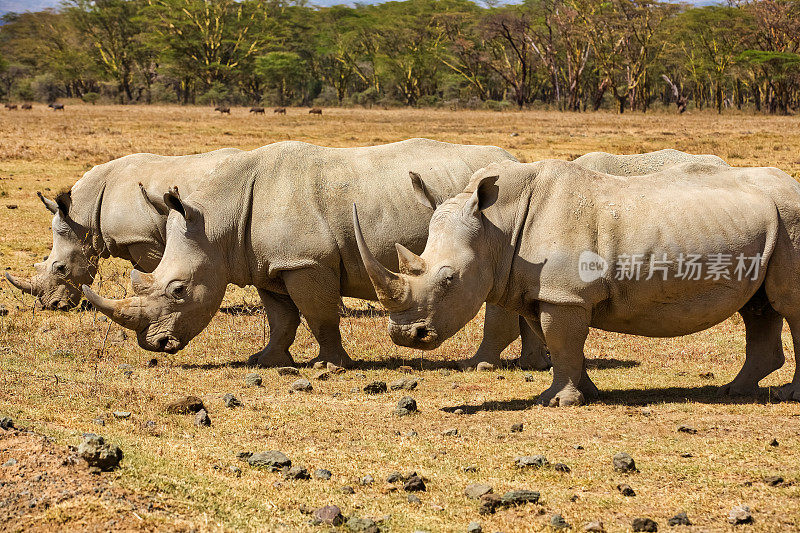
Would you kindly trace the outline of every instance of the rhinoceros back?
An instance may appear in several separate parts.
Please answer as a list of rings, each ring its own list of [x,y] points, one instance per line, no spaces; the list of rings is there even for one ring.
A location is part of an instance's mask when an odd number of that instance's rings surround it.
[[[695,155],[672,149],[666,149],[648,153],[627,155],[618,155],[602,152],[592,152],[577,158],[573,161],[587,169],[612,175],[623,176],[632,176],[648,174],[661,171],[676,165],[690,162],[707,164],[725,167],[729,166],[727,162],[715,155]]]

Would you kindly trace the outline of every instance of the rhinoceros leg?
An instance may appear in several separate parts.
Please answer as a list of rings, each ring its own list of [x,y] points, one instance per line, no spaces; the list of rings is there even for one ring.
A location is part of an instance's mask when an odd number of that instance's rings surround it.
[[[792,382],[781,387],[778,392],[778,398],[783,401],[800,401],[800,316],[793,316],[790,318],[786,317],[791,331],[795,357],[795,370]]]
[[[522,369],[529,370],[546,371],[552,366],[549,353],[546,345],[532,329],[524,318],[518,317],[519,324],[522,340],[521,355],[513,362]]]
[[[284,272],[283,279],[290,296],[301,313],[305,317],[312,332],[320,347],[318,357],[308,363],[312,364],[321,361],[330,362],[343,367],[351,367],[354,363],[343,348],[339,326],[340,320],[339,309],[341,301],[341,296],[339,290],[339,276],[332,271],[323,267],[317,267]]]
[[[260,289],[258,291],[266,312],[269,326],[269,341],[266,347],[249,358],[248,363],[251,367],[256,365],[264,367],[281,366],[293,366],[294,362],[289,352],[289,348],[294,341],[297,329],[300,323],[300,317],[298,309],[289,296],[273,293]]]
[[[740,310],[746,328],[746,358],[743,366],[735,378],[729,383],[720,388],[720,393],[727,395],[755,395],[758,390],[758,382],[772,372],[782,367],[785,360],[782,347],[781,336],[783,317],[775,311],[764,297],[760,305],[754,305],[750,303]]]
[[[539,396],[538,401],[544,405],[557,406],[579,405],[585,402],[585,397],[597,395],[597,389],[588,377],[584,355],[584,345],[589,329],[589,317],[587,311],[577,306],[558,305],[540,302],[539,319],[545,341],[550,350],[553,367],[553,381],[551,386]]]

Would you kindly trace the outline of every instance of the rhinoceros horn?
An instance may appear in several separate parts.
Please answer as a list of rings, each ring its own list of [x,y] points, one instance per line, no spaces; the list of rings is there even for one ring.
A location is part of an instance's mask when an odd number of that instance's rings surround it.
[[[6,277],[9,282],[15,287],[19,289],[25,293],[33,294],[33,286],[31,282],[22,278],[19,278],[10,274],[11,273],[6,273]]]
[[[353,204],[353,221],[357,245],[368,275],[375,289],[379,301],[388,309],[398,309],[403,307],[408,294],[408,282],[402,276],[392,272],[384,267],[374,256],[366,245],[360,226],[356,205]]]
[[[105,298],[97,294],[88,285],[83,285],[82,289],[85,296],[92,304],[97,309],[117,323],[128,329],[136,331],[140,330],[143,324],[143,318],[141,310],[141,298],[137,297],[115,300]]]
[[[398,256],[400,273],[408,275],[418,275],[425,271],[426,267],[425,261],[419,256],[415,254],[399,243],[395,244]]]

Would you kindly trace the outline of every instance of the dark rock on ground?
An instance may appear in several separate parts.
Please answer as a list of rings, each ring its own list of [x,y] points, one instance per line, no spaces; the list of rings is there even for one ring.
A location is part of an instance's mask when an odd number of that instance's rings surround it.
[[[750,524],[754,521],[749,507],[745,505],[741,505],[733,508],[730,512],[728,518],[728,522],[733,525]]]
[[[331,479],[332,475],[332,474],[329,470],[325,469],[316,469],[314,472],[314,477],[317,479],[323,480],[327,480]]]
[[[516,423],[512,425],[510,429],[511,433],[519,433],[523,431],[523,423]]]
[[[544,456],[540,455],[534,455],[532,456],[520,456],[515,458],[514,465],[519,468],[533,467],[534,468],[542,468],[548,466],[549,464],[548,460]]]
[[[394,381],[389,384],[389,388],[392,390],[414,390],[418,385],[417,379],[413,378],[401,378]]]
[[[311,477],[306,468],[301,466],[292,466],[292,467],[284,469],[284,479],[299,480],[307,480],[311,478]]]
[[[502,499],[498,496],[492,493],[484,494],[480,499],[479,513],[484,515],[487,514],[493,514],[498,508],[502,506]]]
[[[572,526],[567,523],[563,516],[560,514],[552,514],[550,520],[550,525],[552,528],[557,530],[570,528]]]
[[[537,503],[540,497],[540,493],[536,491],[526,490],[513,490],[505,493],[502,498],[502,502],[506,505],[520,505],[526,503]]]
[[[115,418],[122,419],[127,419],[131,417],[132,416],[132,412],[120,411],[116,411],[112,412],[112,414]]]
[[[672,527],[681,525],[686,526],[692,525],[688,517],[686,512],[679,512],[669,520],[668,524]]]
[[[340,490],[341,493],[351,495],[355,493],[354,489],[350,486],[342,486]]]
[[[602,522],[598,521],[593,521],[588,523],[584,526],[583,531],[589,533],[604,533],[605,531],[604,527]]]
[[[375,381],[364,386],[364,392],[368,394],[379,394],[387,392],[388,388],[386,383],[382,381]]]
[[[378,533],[379,529],[377,524],[372,519],[366,518],[361,518],[356,516],[352,516],[347,521],[345,525],[348,530],[354,533]]]
[[[207,427],[211,425],[211,420],[206,410],[203,409],[196,413],[195,417],[194,424],[199,427]]]
[[[415,475],[410,477],[405,483],[403,489],[408,492],[412,492],[425,491],[426,487],[423,478]]]
[[[763,481],[768,485],[773,487],[778,486],[784,482],[784,479],[780,476],[768,476],[770,477],[765,477]]]
[[[9,417],[0,417],[0,427],[4,430],[9,430],[14,428],[14,420]]]
[[[387,483],[396,483],[402,480],[403,476],[398,472],[394,472],[388,475],[386,479]]]
[[[421,504],[421,499],[417,496],[414,494],[409,494],[407,498],[407,501],[412,504],[418,505]]]
[[[242,405],[242,402],[231,393],[228,393],[223,396],[223,401],[227,408],[234,408]]]
[[[488,494],[493,492],[493,488],[485,484],[476,483],[467,485],[464,491],[464,495],[472,499],[480,499],[483,495]]]
[[[360,479],[360,484],[363,485],[370,485],[374,483],[374,478],[373,476],[368,474],[369,475],[366,475]]]
[[[677,431],[680,432],[691,434],[695,434],[697,433],[697,429],[691,426],[685,425],[682,425],[678,426]]]
[[[483,531],[482,527],[480,523],[476,521],[475,521],[468,523],[467,529],[467,533],[482,533]]]
[[[408,396],[404,396],[398,401],[397,408],[400,409],[405,409],[411,412],[417,411],[417,404],[414,398]]]
[[[458,436],[459,433],[457,428],[451,428],[442,432],[442,436]]]
[[[394,409],[394,414],[399,417],[408,416],[413,414],[413,412],[405,408],[398,408]]]
[[[247,460],[248,464],[251,466],[259,468],[265,468],[271,471],[281,470],[282,468],[291,466],[291,460],[286,455],[279,451],[267,451],[252,454]]]
[[[634,532],[645,532],[652,533],[658,531],[658,527],[656,522],[649,518],[643,518],[639,517],[634,519],[632,524],[632,528]]]
[[[280,367],[276,369],[279,376],[296,375],[300,375],[300,373],[298,369],[294,367]]]
[[[558,472],[565,473],[569,473],[571,472],[571,468],[567,465],[563,463],[557,463],[553,464],[553,469]]]
[[[325,381],[330,379],[331,375],[328,371],[323,371],[316,375],[314,379],[318,380],[319,381]]]
[[[344,517],[339,507],[334,505],[327,505],[315,510],[313,513],[314,518],[320,523],[328,525],[339,526],[344,522]]]
[[[244,381],[247,386],[253,387],[257,387],[261,386],[262,382],[262,378],[259,374],[255,373],[250,373],[245,375]]]
[[[779,441],[778,443],[777,439],[773,438],[769,444],[770,446],[775,447],[779,446]]]
[[[623,495],[629,497],[634,497],[636,494],[632,487],[627,484],[623,483],[617,485],[617,490]]]
[[[87,461],[90,467],[95,467],[102,471],[108,471],[112,470],[118,466],[123,457],[121,449],[115,445],[105,443],[102,437],[95,435],[90,435],[85,437],[77,449],[77,455]]]
[[[613,456],[613,466],[615,471],[622,472],[636,472],[637,470],[634,459],[628,454],[624,452],[620,452]]]
[[[291,384],[291,390],[305,392],[310,392],[313,390],[313,386],[311,384],[308,380],[304,378],[300,378]]]

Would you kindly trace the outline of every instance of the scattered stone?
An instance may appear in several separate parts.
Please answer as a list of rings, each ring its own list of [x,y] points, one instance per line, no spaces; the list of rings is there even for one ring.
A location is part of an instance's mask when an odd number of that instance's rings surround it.
[[[237,455],[237,459],[241,461],[248,461],[253,455],[253,453],[248,451],[242,451],[244,452],[239,452],[235,455]]]
[[[352,516],[347,521],[345,525],[348,530],[354,533],[378,533],[379,530],[377,524],[372,520],[368,518],[361,518],[356,516]]]
[[[688,452],[684,452],[680,454],[680,457],[685,458],[690,458],[694,457],[692,453]]]
[[[294,367],[280,367],[278,368],[277,369],[277,374],[280,376],[296,375],[300,375],[300,370]]]
[[[3,464],[3,467],[10,467],[15,465],[19,462],[14,458],[11,458]]]
[[[110,471],[118,466],[123,457],[123,453],[119,447],[115,445],[105,443],[104,439],[98,435],[88,434],[78,447],[77,452],[78,456],[86,460],[90,467],[98,469],[102,471]]]
[[[634,459],[628,454],[624,452],[620,452],[613,456],[613,466],[615,471],[627,473],[628,472],[636,472],[638,471],[636,467]]]
[[[700,373],[699,376],[701,379],[705,379],[710,380],[715,378],[715,376],[713,372],[706,372],[704,373]]]
[[[493,514],[498,508],[502,506],[502,499],[498,496],[492,493],[489,493],[482,496],[480,500],[479,514],[485,515],[486,514]]]
[[[526,490],[513,490],[505,493],[502,498],[503,505],[520,505],[526,503],[537,503],[540,497],[540,493],[536,491]]]
[[[459,408],[460,409],[455,409],[453,412],[453,414],[458,415],[462,415],[464,414],[464,410]]]
[[[563,473],[570,473],[571,471],[570,467],[567,465],[563,463],[557,463],[553,464],[553,469],[558,472]]]
[[[749,507],[744,505],[743,505],[732,508],[730,512],[728,518],[728,522],[733,525],[749,524],[753,524],[753,518]]]
[[[369,474],[363,477],[362,477],[360,481],[361,485],[370,485],[374,483],[374,477]]]
[[[284,469],[284,479],[291,480],[307,480],[311,478],[311,477],[306,468],[302,466],[293,466],[287,469]]]
[[[313,364],[312,368],[316,370],[320,370],[325,368],[326,364],[326,363],[322,361],[318,361]]]
[[[784,482],[784,479],[780,476],[770,476],[763,479],[764,483],[768,485],[773,487],[778,486]]]
[[[467,533],[482,533],[483,531],[482,527],[480,523],[476,521],[475,521],[468,523],[467,529]]]
[[[548,466],[549,464],[548,460],[544,456],[540,455],[534,455],[532,456],[520,456],[515,458],[514,465],[519,468],[533,467],[534,468],[542,468]]]
[[[777,439],[773,438],[769,445],[773,447],[778,447],[779,445]]]
[[[202,400],[195,396],[187,396],[171,403],[166,406],[165,410],[167,413],[180,414],[196,413],[205,409],[205,407]]]
[[[260,374],[254,373],[249,373],[245,375],[244,380],[246,385],[252,387],[258,387],[262,385],[262,378]]]
[[[152,368],[157,366],[158,364],[158,359],[156,358],[151,358],[148,362],[148,367]]]
[[[343,486],[342,488],[341,486],[340,492],[344,494],[351,495],[355,493],[354,489],[350,486]]]
[[[5,305],[1,304],[0,305],[0,316],[6,316],[9,314],[9,310],[8,309]]]
[[[314,478],[322,480],[330,480],[332,476],[332,472],[326,469],[316,469],[314,472]]]
[[[426,487],[424,481],[421,477],[417,475],[413,475],[408,478],[403,487],[406,492],[413,492],[426,491]]]
[[[305,392],[310,392],[313,390],[313,386],[311,384],[308,380],[304,378],[300,378],[291,384],[291,390]]]
[[[401,378],[394,381],[389,384],[389,388],[392,390],[414,390],[418,385],[417,379],[413,378]]]
[[[470,465],[463,467],[463,471],[466,473],[476,473],[478,470],[477,466],[473,465]]]
[[[417,412],[417,404],[414,398],[408,396],[404,396],[399,400],[397,405],[398,409],[405,409],[411,412]]]
[[[576,450],[584,450],[584,447],[582,445],[578,444],[576,445],[575,445],[572,447]]]
[[[241,477],[242,471],[239,467],[235,465],[231,465],[228,470],[237,477]]]
[[[451,428],[441,432],[442,436],[458,436],[459,432],[457,428]]]
[[[315,376],[314,380],[315,379],[319,381],[325,381],[329,379],[330,379],[331,375],[328,371],[323,371]]]
[[[407,365],[403,365],[397,368],[397,370],[400,372],[407,373],[411,373],[413,372],[413,368]]]
[[[345,368],[335,365],[334,363],[328,362],[326,366],[327,371],[331,374],[337,375],[345,372]]]
[[[685,425],[682,425],[678,426],[677,431],[680,432],[691,434],[695,434],[697,433],[697,429],[691,426]]]
[[[211,420],[206,410],[203,409],[196,413],[194,422],[195,426],[202,427],[207,427],[211,425]]]
[[[672,527],[677,526],[687,526],[692,525],[688,517],[686,512],[679,512],[669,520],[668,524]]]
[[[524,376],[524,381],[527,382],[534,382],[535,380],[535,378],[533,374],[527,373]]]
[[[387,392],[388,388],[386,383],[382,381],[375,381],[364,386],[364,392],[368,394],[379,394]]]
[[[123,371],[123,376],[129,379],[132,379],[133,375],[133,371],[131,370],[127,370]]]
[[[648,532],[650,533],[658,531],[658,527],[656,522],[649,518],[642,518],[641,517],[633,519],[632,527],[634,532]]]
[[[510,429],[511,433],[521,433],[523,430],[523,423],[516,423],[512,425]]]
[[[320,523],[328,525],[339,526],[344,522],[344,517],[339,507],[334,505],[327,505],[314,511],[313,516]]]
[[[277,471],[291,466],[291,460],[286,455],[279,451],[268,451],[251,454],[247,459],[247,461],[250,466],[260,468],[265,468],[271,471]]]
[[[0,427],[4,430],[9,430],[14,428],[14,420],[9,417],[1,417],[0,420]]]
[[[467,485],[464,491],[464,495],[472,499],[480,499],[483,495],[488,494],[493,492],[493,488],[485,484],[476,483]]]
[[[231,393],[226,393],[223,397],[223,401],[227,408],[234,408],[242,405],[242,402]]]
[[[630,485],[623,483],[617,485],[617,490],[623,495],[627,497],[633,497],[637,494],[635,492]]]
[[[493,364],[483,361],[484,362],[479,362],[476,366],[476,371],[492,371],[496,368]]]
[[[398,472],[394,472],[388,475],[385,482],[390,483],[396,483],[402,480],[403,476]]]
[[[95,424],[101,426],[105,426],[105,420],[102,418],[99,417],[93,420],[94,425]]]
[[[116,411],[112,413],[115,418],[122,419],[127,419],[131,417],[131,412],[121,411]]]
[[[413,494],[409,494],[407,498],[407,500],[409,503],[418,505],[421,504],[421,500],[417,495]]]
[[[397,408],[394,410],[394,414],[399,417],[406,416],[408,416],[412,414],[412,412],[405,408]]]
[[[595,533],[606,533],[602,521],[593,521],[586,524],[583,529],[584,532]]]
[[[519,136],[519,133],[515,132],[512,132],[510,135],[510,137],[515,137]]]
[[[571,525],[567,523],[563,516],[560,514],[552,514],[550,520],[550,526],[555,529],[559,530],[562,529],[566,529],[571,527]]]

